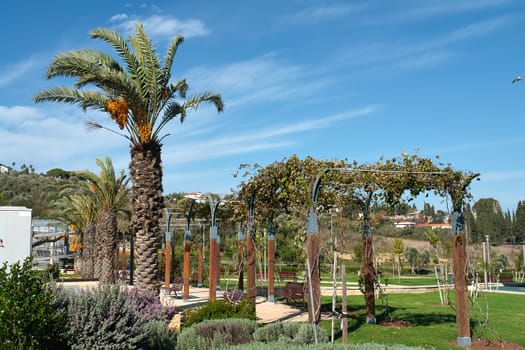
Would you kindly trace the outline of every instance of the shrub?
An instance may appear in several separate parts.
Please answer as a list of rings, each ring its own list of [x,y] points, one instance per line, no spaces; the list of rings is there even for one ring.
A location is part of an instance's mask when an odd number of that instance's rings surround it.
[[[162,305],[156,293],[152,291],[142,291],[136,288],[123,290],[122,293],[132,311],[138,316],[142,318],[147,322],[155,320],[165,321],[168,322],[173,316],[175,312],[175,307],[166,307]]]
[[[48,274],[32,270],[32,263],[30,257],[24,261],[22,265],[18,262],[13,264],[8,268],[5,262],[0,269],[0,348],[5,349],[59,349],[64,348],[66,341],[65,336],[62,332],[66,323],[66,314],[59,309],[56,296]]]
[[[360,350],[424,350],[427,348],[421,347],[412,347],[403,345],[391,344],[386,345],[373,343],[351,344],[334,344],[324,343],[326,344],[311,345],[290,345],[286,346],[286,350]],[[229,350],[239,349],[246,350],[267,350],[276,349],[275,344],[254,343],[250,344],[228,347]]]
[[[287,322],[276,322],[260,328],[256,330],[253,336],[255,341],[266,343],[274,343],[276,342],[290,344],[314,344],[315,342],[312,325],[307,323]],[[317,327],[318,341],[320,344],[328,341],[326,334],[321,328]]]
[[[175,349],[176,343],[176,335],[168,330],[166,322],[155,320],[145,323],[144,330],[147,335],[145,340],[142,345],[141,349],[148,350],[171,350]]]
[[[238,344],[246,344],[254,340],[252,335],[257,327],[255,320],[239,319],[223,319],[221,320],[212,320],[204,321],[189,328],[184,329],[179,336],[178,341],[178,347],[182,349],[189,350],[195,349],[196,350],[215,349]]]
[[[119,292],[119,286],[104,286],[104,287],[86,290],[79,293],[69,294],[67,307],[69,320],[67,330],[70,340],[70,344],[73,349],[88,349],[111,348],[133,349],[138,348],[145,339],[146,335],[144,328],[146,320],[135,313],[128,304],[124,294]]]
[[[183,327],[187,327],[205,320],[211,320],[231,318],[241,318],[255,320],[256,318],[255,309],[249,302],[247,298],[245,298],[237,305],[233,305],[226,301],[222,300],[210,302],[205,306],[198,308],[186,310],[183,314]]]

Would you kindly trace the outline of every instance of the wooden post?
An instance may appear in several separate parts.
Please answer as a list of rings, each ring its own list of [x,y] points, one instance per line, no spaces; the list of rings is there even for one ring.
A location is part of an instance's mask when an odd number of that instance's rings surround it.
[[[220,281],[221,273],[220,256],[221,258],[220,247],[220,236],[219,234],[217,235],[215,252],[216,268],[216,288],[217,290],[221,290]]]
[[[244,291],[244,276],[243,272],[244,266],[243,260],[244,262],[244,247],[243,242],[245,238],[244,239],[244,234],[242,230],[242,223],[239,223],[239,230],[237,238],[237,266],[238,278],[237,289],[242,291],[243,289]]]
[[[210,193],[208,196],[210,206],[211,216],[210,239],[209,262],[209,301],[216,301],[216,289],[218,277],[217,274],[217,257],[216,259],[217,251],[218,227],[216,224],[216,213],[220,200],[214,201]]]
[[[165,289],[168,290],[170,286],[171,264],[171,236],[169,232],[168,231],[166,235],[165,250]]]
[[[348,341],[348,329],[347,306],[347,288],[346,271],[346,267],[343,260],[341,262],[341,267],[342,289],[342,321],[341,319],[342,325],[342,343],[347,345]]]
[[[203,282],[204,256],[204,243],[205,241],[204,226],[201,225],[202,241],[199,247],[198,256],[198,286],[200,289],[203,285],[202,282]]]
[[[165,256],[165,289],[168,290],[170,286],[171,274],[171,243],[172,239],[170,229],[170,224],[171,214],[168,209],[165,209],[166,228],[165,239],[165,252],[164,250]]]
[[[273,302],[275,301],[274,290],[274,275],[275,253],[275,236],[273,230],[274,229],[270,229],[268,237],[268,297],[267,301]]]
[[[466,240],[464,232],[464,218],[460,208],[455,208],[453,213],[451,222],[453,235],[452,239],[454,284],[455,289],[456,309],[457,339],[457,345],[461,347],[470,347],[472,344],[470,332],[470,325],[468,305],[468,292],[466,274]]]
[[[185,236],[183,264],[183,277],[184,281],[183,294],[183,299],[188,301],[189,297],[190,272],[190,260],[191,238],[191,233],[189,230],[185,230]]]
[[[256,305],[256,255],[254,237],[255,231],[253,226],[254,218],[255,192],[251,192],[253,193],[248,201],[248,221],[246,237],[247,263],[247,288],[248,286],[247,295],[250,303],[255,307]]]
[[[376,324],[375,309],[375,288],[374,284],[375,280],[373,264],[373,250],[372,239],[371,235],[363,237],[363,257],[364,261],[363,268],[363,273],[365,288],[366,319],[366,323]]]
[[[212,226],[210,229],[210,238],[209,261],[209,301],[216,301],[216,285],[217,279],[216,275],[217,271],[216,264],[216,257],[215,259],[216,254],[215,249],[216,251],[216,227]],[[211,232],[215,230],[215,235]]]
[[[202,243],[199,247],[198,252],[198,281],[197,281],[199,289],[201,286],[202,288],[203,272],[203,245]]]
[[[252,305],[255,305],[256,299],[256,284],[255,280],[256,270],[256,257],[255,246],[253,238],[251,232],[247,232],[246,237],[247,261],[247,295],[249,300]]]
[[[307,275],[309,284],[308,289],[309,299],[308,297],[309,321],[310,323],[319,324],[320,320],[320,280],[319,257],[320,240],[318,234],[308,234],[306,244],[307,257],[309,270],[308,268]]]
[[[126,257],[127,259],[126,252],[126,242],[125,237],[123,234],[124,239],[123,239],[122,258],[122,266],[121,264],[122,270],[122,279],[125,280],[127,279],[126,270]]]

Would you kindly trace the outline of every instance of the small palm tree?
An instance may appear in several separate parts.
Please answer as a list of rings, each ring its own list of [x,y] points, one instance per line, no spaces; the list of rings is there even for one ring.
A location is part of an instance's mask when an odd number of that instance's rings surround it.
[[[63,219],[67,222],[75,225],[78,234],[82,243],[81,248],[77,248],[75,251],[76,262],[80,260],[80,273],[82,278],[89,279],[94,278],[95,252],[96,253],[95,245],[96,223],[98,213],[92,193],[78,194],[71,196],[65,198],[64,205],[65,209],[62,215]]]
[[[128,202],[128,192],[127,185],[129,181],[122,170],[117,178],[110,158],[107,156],[104,163],[100,158],[96,160],[97,164],[101,170],[100,177],[89,171],[77,172],[76,174],[82,178],[86,179],[88,187],[92,194],[96,204],[99,208],[100,212],[96,225],[96,251],[100,253],[96,263],[100,265],[100,271],[99,280],[103,283],[114,283],[115,279],[115,255],[117,244],[117,212],[125,208]]]
[[[180,35],[173,38],[169,43],[164,61],[161,63],[149,37],[145,33],[142,25],[137,23],[134,34],[126,41],[119,33],[105,28],[95,29],[90,34],[92,38],[103,40],[113,47],[119,56],[119,61],[99,50],[86,49],[62,53],[56,56],[46,72],[47,78],[62,77],[72,77],[78,79],[73,87],[58,87],[45,90],[37,94],[33,100],[38,103],[48,101],[75,104],[83,108],[106,112],[124,133],[117,132],[98,123],[90,122],[89,126],[93,128],[102,128],[118,133],[129,140],[131,157],[130,170],[132,185],[132,204],[133,208],[132,227],[136,235],[136,285],[142,289],[155,289],[159,288],[158,263],[158,253],[160,238],[159,220],[162,214],[163,197],[161,155],[162,139],[168,134],[162,134],[164,127],[178,116],[183,123],[188,110],[195,110],[203,102],[212,102],[220,113],[223,109],[223,103],[220,95],[209,91],[186,98],[188,87],[185,78],[171,83],[171,71],[176,52],[183,39]],[[85,86],[95,86],[93,90],[84,90]]]

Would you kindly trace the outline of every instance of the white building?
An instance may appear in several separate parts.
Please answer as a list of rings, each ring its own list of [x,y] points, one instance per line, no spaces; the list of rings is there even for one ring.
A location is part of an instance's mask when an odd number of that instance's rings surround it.
[[[10,265],[18,261],[22,262],[26,258],[31,256],[31,218],[32,210],[24,207],[2,206],[4,207],[0,207],[0,264],[6,263]]]

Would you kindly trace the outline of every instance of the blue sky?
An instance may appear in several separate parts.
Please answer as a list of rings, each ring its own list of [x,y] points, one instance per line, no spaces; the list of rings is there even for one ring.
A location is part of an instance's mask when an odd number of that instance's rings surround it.
[[[226,111],[218,115],[211,107],[204,107],[189,115],[184,125],[174,121],[166,130],[172,135],[165,139],[163,148],[164,188],[166,193],[193,191],[227,193],[239,181],[231,176],[241,163],[258,163],[264,165],[294,154],[322,159],[347,159],[375,163],[381,156],[394,157],[404,151],[430,157],[436,156],[460,170],[479,172],[482,179],[471,186],[474,200],[491,197],[499,200],[504,210],[515,210],[518,200],[525,200],[525,168],[522,151],[525,147],[524,121],[525,83],[511,84],[513,77],[525,74],[525,3],[520,0],[295,1],[124,1],[20,1],[0,2],[0,164],[32,164],[39,173],[54,168],[97,171],[95,158],[110,156],[116,168],[128,170],[129,152],[127,141],[107,132],[87,132],[84,122],[90,118],[109,125],[107,115],[58,104],[33,104],[31,97],[44,88],[72,82],[44,79],[44,73],[53,56],[62,51],[94,47],[113,53],[111,48],[88,37],[89,30],[98,27],[109,27],[126,34],[138,20],[144,23],[162,58],[167,40],[179,32],[187,38],[178,53],[173,70],[173,78],[186,78],[192,91],[212,90],[222,94]],[[447,204],[435,198],[437,206]]]

